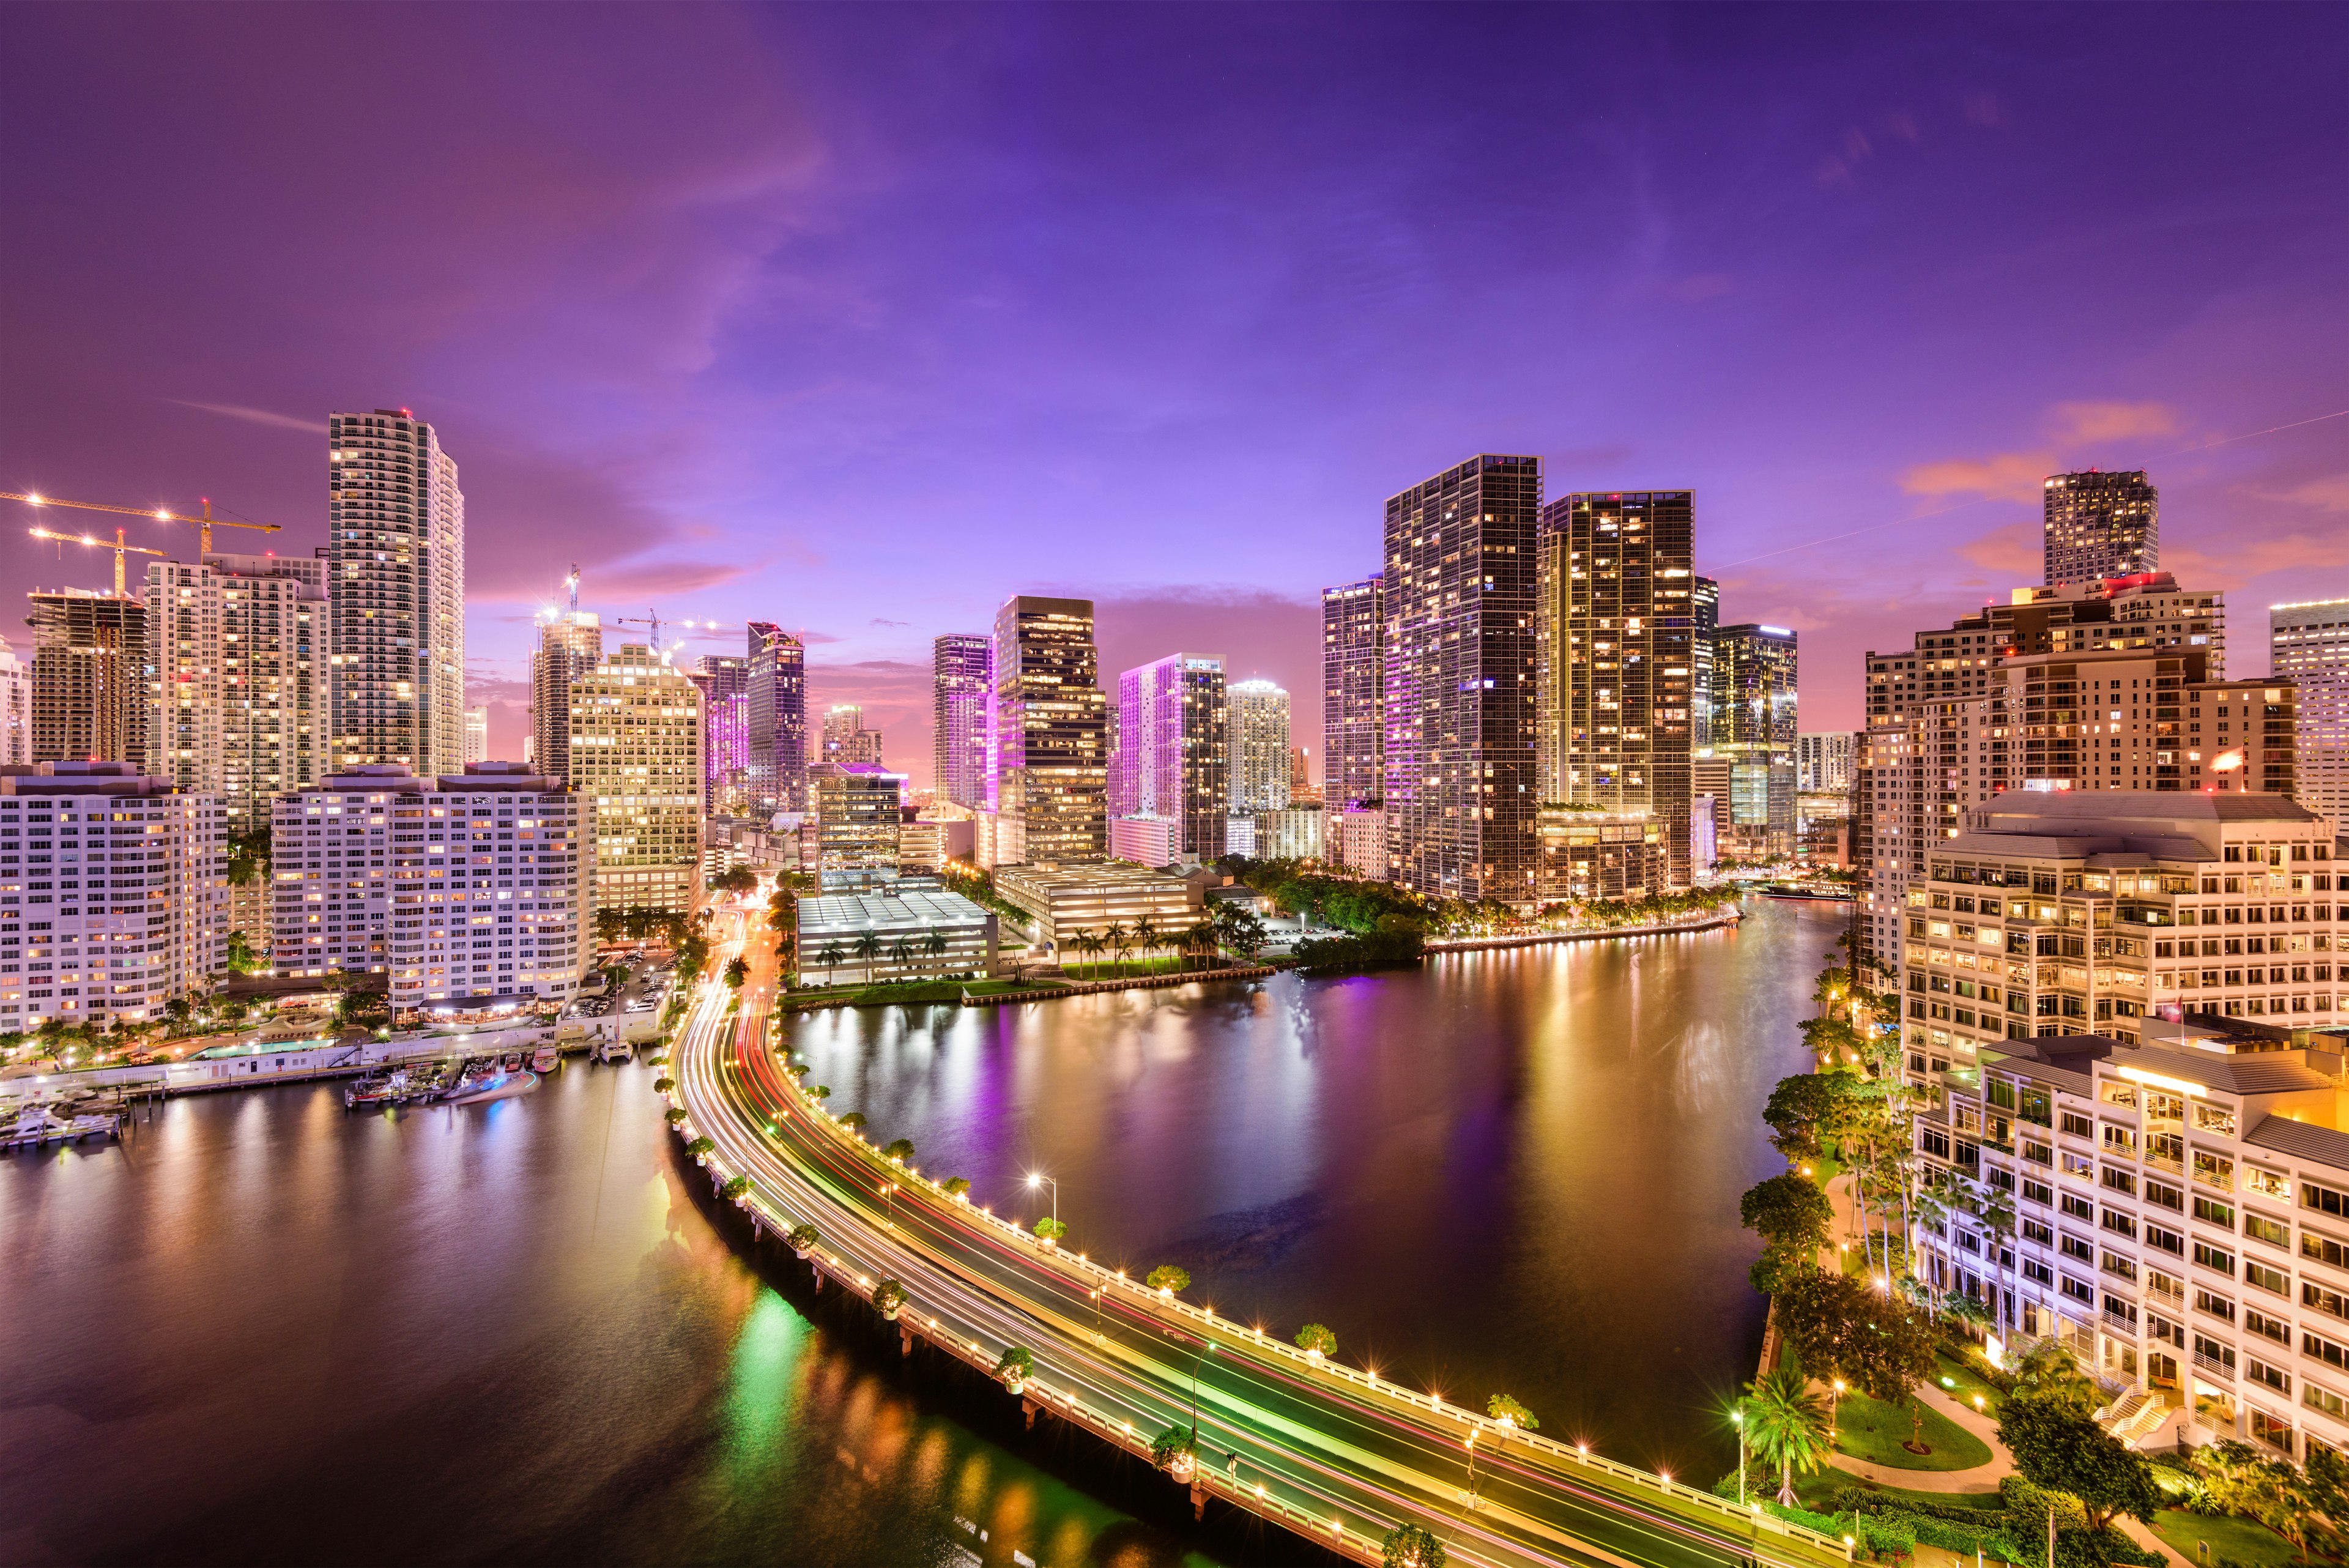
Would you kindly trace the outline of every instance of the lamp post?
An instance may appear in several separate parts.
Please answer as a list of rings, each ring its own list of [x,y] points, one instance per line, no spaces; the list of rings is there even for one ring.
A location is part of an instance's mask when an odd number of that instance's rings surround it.
[[[1027,1185],[1032,1190],[1040,1186],[1050,1186],[1051,1189],[1052,1217],[1057,1231],[1057,1179],[1031,1171],[1027,1178]]]
[[[1746,1506],[1745,1485],[1746,1456],[1745,1439],[1746,1436],[1743,1423],[1743,1407],[1732,1410],[1731,1418],[1736,1429],[1740,1458],[1739,1469],[1739,1506],[1743,1508]]]
[[[898,1185],[894,1182],[885,1182],[879,1186],[878,1190],[885,1199],[885,1207],[887,1223],[894,1229],[894,1195],[898,1189]]]

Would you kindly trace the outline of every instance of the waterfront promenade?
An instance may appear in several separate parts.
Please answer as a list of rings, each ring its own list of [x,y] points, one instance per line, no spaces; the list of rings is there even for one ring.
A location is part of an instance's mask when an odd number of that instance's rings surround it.
[[[764,1042],[773,978],[763,941],[752,943],[753,973],[732,1016],[723,987],[705,985],[676,1042],[673,1068],[688,1137],[709,1137],[711,1178],[748,1177],[745,1204],[770,1232],[811,1222],[822,1236],[812,1261],[825,1276],[864,1294],[884,1277],[902,1281],[909,1298],[898,1319],[901,1332],[985,1369],[1015,1345],[1033,1353],[1036,1371],[1021,1397],[1040,1418],[1068,1420],[1133,1452],[1166,1425],[1191,1426],[1195,1388],[1199,1474],[1194,1498],[1223,1498],[1355,1559],[1377,1560],[1379,1540],[1399,1521],[1424,1525],[1463,1563],[1727,1564],[1753,1556],[1789,1565],[1842,1562],[1843,1545],[1723,1505],[1708,1495],[1488,1421],[1478,1413],[1487,1389],[1409,1390],[1349,1367],[1314,1363],[1276,1333],[1231,1323],[1101,1269],[1081,1255],[1081,1236],[1061,1251],[891,1166],[803,1097]],[[740,943],[743,915],[722,910],[718,969]],[[1426,1310],[1444,1312],[1444,1291],[1431,1287]]]

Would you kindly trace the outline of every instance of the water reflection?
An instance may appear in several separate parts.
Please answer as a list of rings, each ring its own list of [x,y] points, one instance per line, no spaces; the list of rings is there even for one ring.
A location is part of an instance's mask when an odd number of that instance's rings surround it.
[[[1080,999],[995,1011],[825,1012],[796,1022],[791,1044],[834,1089],[832,1108],[864,1110],[878,1137],[910,1137],[926,1171],[971,1177],[981,1199],[1024,1219],[1041,1210],[1019,1179],[1031,1168],[1055,1175],[1072,1245],[1129,1270],[1181,1262],[1216,1310],[1288,1334],[1306,1320],[1332,1326],[1348,1359],[1371,1358],[1382,1373],[1475,1402],[1507,1390],[1545,1417],[1544,1430],[1684,1475],[1732,1463],[1717,1411],[1757,1353],[1763,1306],[1744,1281],[1755,1247],[1736,1223],[1736,1195],[1775,1167],[1756,1115],[1776,1078],[1804,1065],[1797,1030],[1815,963],[1840,929],[1831,909],[1762,904],[1738,932],[1460,954],[1415,972]]]

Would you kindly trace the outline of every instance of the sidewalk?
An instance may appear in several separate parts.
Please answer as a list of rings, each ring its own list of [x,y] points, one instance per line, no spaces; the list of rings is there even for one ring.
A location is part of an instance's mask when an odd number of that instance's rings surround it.
[[[1984,1494],[1996,1492],[1998,1480],[2014,1472],[2012,1458],[1998,1442],[1993,1420],[1928,1384],[1919,1387],[1926,1404],[1983,1441],[1992,1454],[1988,1463],[1962,1470],[1915,1470],[1871,1464],[1837,1451],[1830,1461],[1838,1469],[1885,1485],[1916,1491],[1960,1494]]]

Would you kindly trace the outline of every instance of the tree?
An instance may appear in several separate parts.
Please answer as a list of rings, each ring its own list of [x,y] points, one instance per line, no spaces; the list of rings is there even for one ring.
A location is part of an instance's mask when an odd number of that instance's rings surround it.
[[[715,1147],[714,1140],[705,1135],[695,1138],[687,1145],[686,1151],[689,1157],[698,1158],[713,1152]]]
[[[1329,1356],[1335,1355],[1338,1341],[1333,1332],[1324,1325],[1317,1323],[1305,1324],[1295,1336],[1294,1343],[1308,1353]]]
[[[994,1376],[1013,1383],[1023,1383],[1033,1376],[1033,1357],[1031,1350],[1021,1346],[1010,1346],[1004,1351],[994,1370]]]
[[[739,992],[746,981],[749,969],[746,960],[740,955],[729,962],[722,972],[722,981],[728,988]]]
[[[802,1223],[792,1229],[785,1237],[787,1243],[795,1252],[805,1253],[811,1251],[820,1243],[820,1234],[812,1225]]]
[[[1067,1233],[1067,1224],[1050,1216],[1038,1219],[1033,1229],[1039,1239],[1050,1242],[1056,1242]]]
[[[598,909],[595,918],[596,938],[603,942],[619,941],[626,932],[626,917],[624,911],[616,909]]]
[[[863,1113],[852,1111],[840,1117],[839,1124],[844,1130],[860,1131],[867,1125],[867,1119]]]
[[[1174,1469],[1187,1459],[1195,1460],[1195,1434],[1184,1425],[1175,1423],[1162,1429],[1151,1441],[1150,1451],[1153,1465],[1162,1469]]]
[[[873,982],[873,961],[881,956],[881,939],[869,930],[856,939],[856,956],[864,964],[864,983],[870,986]]]
[[[737,1175],[725,1181],[720,1189],[721,1196],[730,1200],[739,1199],[749,1192],[751,1184],[749,1178],[743,1175]]]
[[[1157,1291],[1177,1293],[1188,1288],[1192,1279],[1185,1269],[1174,1265],[1161,1265],[1152,1271],[1146,1278],[1148,1288]]]
[[[1808,1258],[1825,1244],[1833,1218],[1833,1208],[1826,1194],[1810,1179],[1790,1170],[1759,1183],[1743,1195],[1740,1203],[1741,1223],[1761,1236],[1766,1243]]]
[[[254,951],[242,929],[229,933],[226,944],[226,966],[232,972],[242,975],[250,975],[266,966],[267,961]]]
[[[1105,945],[1116,954],[1117,961],[1122,966],[1126,952],[1130,950],[1132,937],[1127,928],[1121,922],[1112,921],[1102,933]]]
[[[1822,1154],[1821,1129],[1831,1122],[1850,1080],[1850,1075],[1813,1073],[1790,1075],[1775,1086],[1762,1116],[1773,1130],[1772,1145],[1794,1166],[1816,1158]]]
[[[2017,1215],[2013,1199],[2002,1190],[1986,1188],[1972,1202],[1974,1215],[1991,1237],[1993,1261],[2006,1256],[2005,1243],[2015,1232]],[[1993,1299],[1991,1316],[1995,1324],[2011,1323],[2010,1315],[1999,1301]],[[2002,1262],[1993,1271],[1993,1280],[2002,1282],[2008,1276]]]
[[[2100,1389],[2079,1368],[2071,1352],[2052,1337],[2036,1341],[2015,1361],[2013,1369],[2017,1392],[2039,1395],[2076,1406],[2085,1413],[2091,1413],[2106,1402]]]
[[[837,968],[848,956],[839,940],[828,940],[816,956],[816,961],[827,969],[827,985],[833,982]]]
[[[711,880],[710,887],[714,890],[739,895],[755,891],[758,879],[756,874],[745,866],[737,865],[729,868]]]
[[[2013,1456],[2020,1473],[2039,1487],[2076,1496],[2086,1510],[2091,1529],[2101,1529],[2116,1515],[2126,1513],[2150,1524],[2160,1498],[2148,1462],[2107,1433],[2092,1417],[2068,1399],[2033,1393],[2016,1393],[2003,1400],[1996,1433]]]
[[[1253,959],[1263,948],[1268,937],[1261,918],[1253,910],[1233,901],[1219,901],[1214,906],[1213,916],[1224,947],[1244,959]]]
[[[1511,1428],[1526,1429],[1537,1429],[1540,1424],[1533,1413],[1513,1397],[1504,1394],[1495,1394],[1488,1398],[1487,1412],[1491,1418]]]
[[[1444,1568],[1448,1555],[1442,1542],[1431,1532],[1417,1524],[1406,1522],[1396,1526],[1381,1539],[1382,1568]]]
[[[884,1278],[875,1284],[871,1295],[872,1304],[886,1317],[894,1319],[898,1310],[908,1299],[908,1293],[902,1282],[893,1278]]]
[[[884,1157],[900,1164],[909,1163],[915,1156],[916,1147],[910,1140],[901,1137],[893,1141],[881,1151]]]
[[[949,1179],[942,1184],[942,1189],[950,1199],[964,1199],[971,1189],[971,1183],[968,1178],[955,1177]]]
[[[1796,1470],[1806,1473],[1825,1464],[1830,1452],[1827,1412],[1802,1373],[1780,1366],[1754,1379],[1741,1407],[1746,1441],[1764,1462],[1778,1466],[1782,1477],[1777,1501],[1791,1507],[1795,1500],[1792,1480]]]
[[[244,887],[267,875],[272,860],[272,828],[264,824],[247,832],[230,835],[226,874],[231,885]]]
[[[1809,1268],[1789,1269],[1776,1292],[1778,1323],[1808,1372],[1818,1377],[1838,1376],[1884,1403],[1898,1404],[1916,1382],[1930,1374],[1938,1336],[1930,1315],[1912,1304],[1843,1272]]]
[[[942,930],[931,929],[922,940],[921,944],[924,954],[933,961],[942,961],[948,949],[949,942]]]
[[[1161,933],[1154,920],[1146,912],[1135,923],[1132,934],[1133,943],[1145,958],[1161,945]]]

